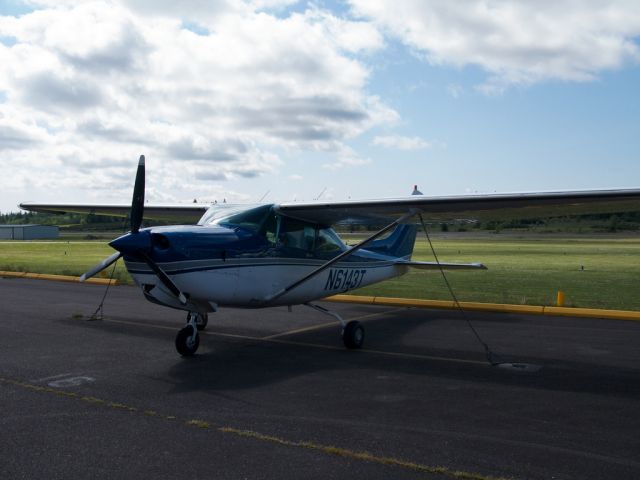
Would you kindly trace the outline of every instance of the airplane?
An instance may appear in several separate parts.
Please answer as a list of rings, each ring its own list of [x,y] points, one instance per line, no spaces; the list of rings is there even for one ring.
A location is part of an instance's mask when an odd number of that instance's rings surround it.
[[[198,331],[206,328],[209,314],[223,307],[260,308],[282,306],[305,305],[337,319],[340,323],[343,343],[347,349],[361,349],[366,335],[359,321],[345,322],[340,315],[313,302],[331,295],[342,293],[405,274],[410,268],[431,269],[486,269],[480,262],[470,264],[415,261],[411,259],[418,229],[417,218],[426,232],[425,220],[534,218],[576,214],[640,211],[640,189],[628,189],[429,197],[422,195],[416,186],[412,195],[394,199],[273,203],[251,205],[207,204],[145,205],[145,158],[143,154],[139,159],[131,205],[115,204],[55,204],[21,203],[20,208],[30,211],[57,213],[71,212],[130,217],[130,232],[108,243],[116,252],[92,268],[81,277],[81,282],[105,269],[122,257],[133,280],[150,302],[187,312],[187,324],[176,334],[175,345],[180,356],[188,357],[195,354],[200,343]],[[347,246],[335,231],[334,225],[355,224],[386,225],[353,246]],[[141,228],[143,219],[198,221],[188,225]]]

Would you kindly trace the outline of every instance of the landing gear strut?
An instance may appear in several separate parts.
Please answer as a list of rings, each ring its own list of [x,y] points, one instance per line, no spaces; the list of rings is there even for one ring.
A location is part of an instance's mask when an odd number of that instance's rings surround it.
[[[208,322],[208,317],[207,313],[189,312],[187,315],[187,323],[189,323],[191,315],[195,315],[196,317],[196,326],[198,331],[201,331],[206,329]]]
[[[342,337],[344,345],[348,349],[358,349],[362,347],[364,342],[365,334],[364,328],[360,322],[354,320],[346,323],[342,317],[337,313],[315,304],[305,303],[305,305],[327,315],[329,315],[339,320],[342,326]]]
[[[193,356],[197,350],[199,345],[198,325],[197,320],[199,314],[190,313],[188,317],[188,322],[186,326],[179,331],[175,339],[176,348],[179,354],[183,356]],[[206,323],[204,323],[205,327]]]

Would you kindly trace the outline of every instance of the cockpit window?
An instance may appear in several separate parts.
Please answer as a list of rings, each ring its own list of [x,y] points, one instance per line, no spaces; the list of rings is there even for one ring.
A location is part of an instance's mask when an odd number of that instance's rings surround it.
[[[252,207],[245,205],[217,205],[210,208],[200,221],[198,225],[218,225],[230,228],[241,228],[262,236],[274,247],[278,249],[283,248],[294,256],[330,256],[345,250],[346,247],[334,231],[330,228],[277,214],[272,205],[264,205]]]
[[[332,229],[327,228],[325,229],[319,229],[314,248],[317,253],[328,253],[326,252],[335,253],[344,250],[345,246],[338,236]]]
[[[335,253],[343,250],[346,248],[337,235],[329,228],[323,228],[318,225],[286,217],[282,217],[278,237],[279,245],[288,248],[303,250],[308,253],[322,254],[327,253]]]

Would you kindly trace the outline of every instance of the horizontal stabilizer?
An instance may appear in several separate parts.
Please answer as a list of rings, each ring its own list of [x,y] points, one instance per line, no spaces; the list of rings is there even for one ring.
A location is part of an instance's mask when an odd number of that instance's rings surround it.
[[[451,263],[439,262],[441,263],[433,262],[407,261],[397,261],[395,264],[408,266],[413,268],[424,269],[433,269],[437,270],[441,268],[449,270],[454,269],[481,269],[486,270],[487,268],[484,264],[478,263]]]

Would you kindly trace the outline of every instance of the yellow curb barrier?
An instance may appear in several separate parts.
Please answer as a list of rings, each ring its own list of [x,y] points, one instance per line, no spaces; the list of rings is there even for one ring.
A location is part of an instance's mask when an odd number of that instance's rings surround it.
[[[22,272],[0,271],[0,277],[22,278],[37,279],[58,281],[67,282],[79,282],[80,277],[63,275],[43,274],[26,272]],[[102,285],[107,285],[111,282],[111,285],[119,285],[120,283],[118,279],[89,278],[83,283]]]
[[[521,305],[469,302],[460,302],[460,306],[465,310],[542,315],[610,319],[640,321],[640,311],[629,311],[562,307]],[[444,309],[458,309],[454,301],[413,299],[367,296],[347,295],[334,295],[323,299],[333,302],[401,307]],[[23,272],[0,271],[0,277],[24,278],[50,280],[68,282],[79,282],[79,277],[63,275],[43,274]],[[83,282],[88,284],[109,285],[120,285],[119,280],[115,279],[90,278]]]
[[[471,311],[482,311],[525,314],[595,318],[640,321],[640,311],[626,311],[562,307],[518,305],[471,302],[460,302],[461,308]],[[334,295],[323,300],[334,302],[402,307],[445,309],[458,309],[457,305],[452,301],[395,298],[351,295]]]

